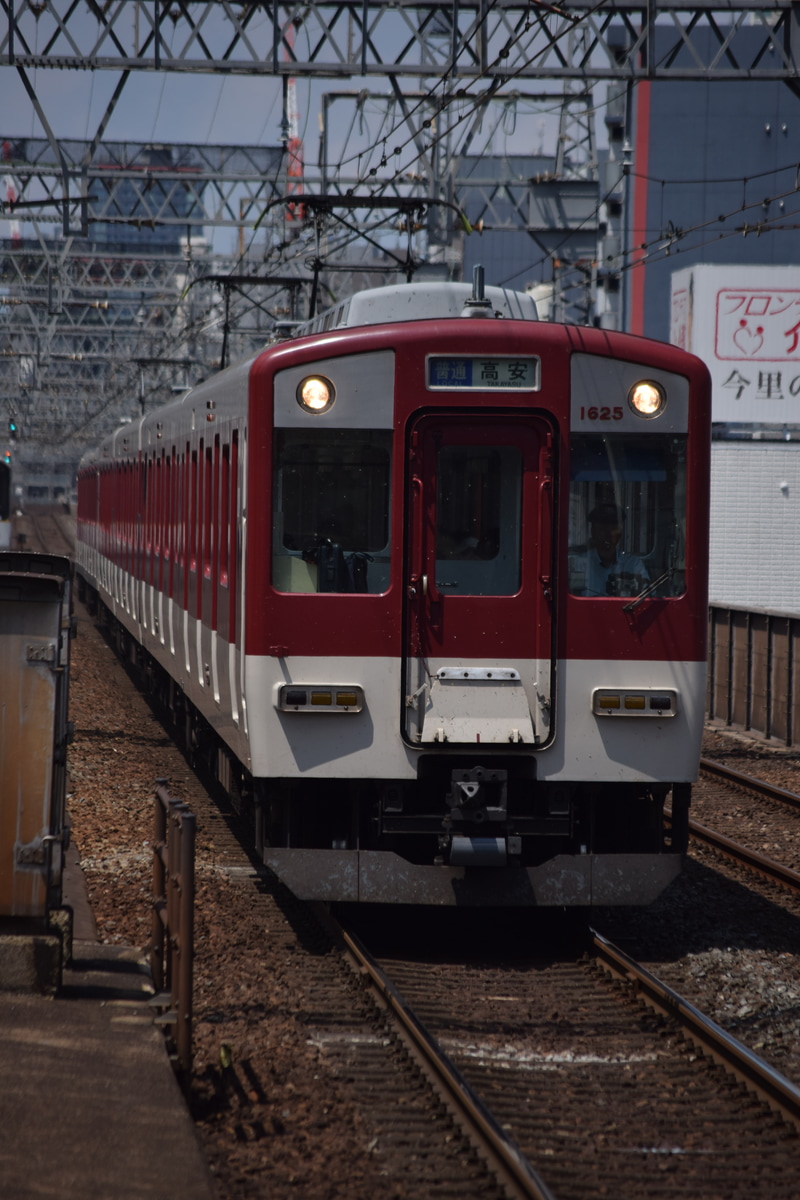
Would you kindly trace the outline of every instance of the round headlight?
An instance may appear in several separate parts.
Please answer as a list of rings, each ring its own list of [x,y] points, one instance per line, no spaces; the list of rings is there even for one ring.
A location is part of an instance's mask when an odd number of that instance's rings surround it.
[[[628,403],[633,412],[642,417],[651,418],[661,414],[666,404],[666,394],[661,385],[652,381],[640,381],[631,388],[628,395]]]
[[[329,410],[333,405],[335,398],[335,389],[331,381],[322,376],[309,376],[301,381],[297,389],[297,400],[300,406],[306,411],[313,414],[320,414]]]

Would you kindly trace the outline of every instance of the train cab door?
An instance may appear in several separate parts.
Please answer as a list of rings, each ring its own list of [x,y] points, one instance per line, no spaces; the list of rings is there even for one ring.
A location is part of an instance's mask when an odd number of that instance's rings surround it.
[[[409,524],[406,563],[406,604],[405,735],[411,743],[491,744],[540,744],[548,738],[552,673],[553,434],[548,422],[530,414],[497,412],[489,415],[466,412],[422,416],[410,432],[408,495]]]

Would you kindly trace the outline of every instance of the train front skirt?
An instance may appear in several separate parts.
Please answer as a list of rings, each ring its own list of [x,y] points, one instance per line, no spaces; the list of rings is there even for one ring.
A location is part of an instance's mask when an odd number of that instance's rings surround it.
[[[503,863],[493,866],[432,866],[410,863],[395,853],[378,851],[265,847],[262,860],[303,901],[418,904],[442,906],[554,907],[558,906],[649,905],[680,874],[684,859],[680,853],[558,855],[539,866],[510,868]]]

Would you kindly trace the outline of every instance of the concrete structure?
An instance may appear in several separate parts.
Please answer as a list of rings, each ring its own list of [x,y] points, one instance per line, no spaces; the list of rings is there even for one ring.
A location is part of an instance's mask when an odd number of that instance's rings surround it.
[[[727,440],[715,442],[712,449],[711,491],[710,600],[719,604],[775,609],[791,613],[800,613],[800,441],[785,442],[750,439],[740,441]]]

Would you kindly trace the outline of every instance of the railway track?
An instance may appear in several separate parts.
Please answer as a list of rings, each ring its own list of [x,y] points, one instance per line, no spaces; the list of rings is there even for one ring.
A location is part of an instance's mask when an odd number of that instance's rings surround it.
[[[700,762],[701,770],[706,774],[720,779],[796,810],[800,811],[800,795],[778,786],[770,782],[739,771],[717,761],[703,757]]]
[[[74,538],[71,534],[66,524],[67,518],[55,512],[43,512],[32,517],[37,542],[43,546],[48,548],[48,552],[71,557],[74,551]]]
[[[382,1001],[392,1012],[446,1094],[454,1099],[487,1161],[500,1162],[500,1176],[516,1196],[569,1198],[602,1195],[693,1196],[795,1196],[795,1184],[783,1176],[799,1154],[800,1090],[739,1044],[685,1000],[596,933],[590,956],[578,962],[560,957],[475,962],[471,956],[430,961],[394,956],[376,961],[354,936],[345,934],[348,949]]]
[[[332,930],[331,948],[340,936],[358,988],[353,992],[324,943],[330,919],[284,896],[294,923],[317,954],[314,966],[297,961],[303,1024],[322,1061],[320,1087],[347,1078],[375,1123],[375,1152],[384,1158],[388,1175],[407,1179],[417,1195],[444,1194],[565,1200],[605,1194],[663,1196],[794,1198],[794,1179],[800,1166],[800,1090],[601,936],[594,933],[589,957],[533,956],[523,951],[508,960],[494,952],[475,963],[474,942],[486,943],[487,925],[443,934],[436,920],[406,923],[399,941],[429,946],[427,958],[369,954],[356,932]],[[215,869],[233,883],[239,904],[269,920],[270,874],[246,864],[237,847],[232,813],[223,832],[217,824],[214,837],[225,861]],[[380,920],[376,941],[384,946],[389,917]],[[453,946],[454,954],[435,953],[434,946]]]
[[[14,517],[14,540],[12,545],[16,548],[72,557],[74,553],[75,537],[75,518],[59,510],[44,507],[31,509],[23,515]]]
[[[612,1174],[611,1194],[661,1196],[681,1194],[702,1199],[712,1177],[724,1195],[779,1198],[793,1194],[789,1182],[797,1176],[797,1143],[785,1122],[710,1059],[710,1050],[699,1051],[661,1017],[641,1013],[642,988],[625,971],[612,992],[602,983],[600,962],[596,959],[553,966],[567,979],[567,992],[550,991],[550,965],[541,962],[526,968],[528,988],[514,1000],[509,980],[523,973],[520,961],[485,985],[483,1003],[472,1006],[469,992],[457,985],[444,985],[462,1006],[448,1015],[442,1004],[439,1028],[426,1012],[436,1001],[418,1004],[412,988],[397,980],[404,995],[443,1042],[479,1094],[485,1085],[496,1126],[528,1151],[528,1125],[533,1128],[535,1173],[559,1200],[599,1195],[598,1165]],[[263,1145],[273,1170],[285,1173],[284,1151],[276,1139],[264,1145],[264,1128],[291,1131],[295,1090],[278,1103],[279,1085],[251,1047],[266,1045],[266,1063],[282,1056],[287,1005],[317,1061],[316,1088],[326,1096],[325,1108],[357,1113],[378,1178],[403,1181],[409,1194],[493,1198],[507,1193],[508,1183],[497,1182],[462,1130],[463,1118],[452,1113],[422,1075],[419,1062],[362,991],[310,917],[237,847],[232,814],[199,807],[199,824],[216,847],[214,863],[201,864],[201,932],[217,956],[215,983],[208,961],[201,971],[197,1026],[206,1064],[193,1086],[193,1111],[219,1172],[235,1172],[247,1151]],[[708,1175],[715,1154],[714,1113],[728,1105],[729,1123],[718,1139],[731,1163],[728,1174]],[[615,1059],[599,1039],[606,1025],[631,1037],[632,1051]],[[223,1032],[234,1048],[233,1062],[223,1069],[206,1065]],[[666,1081],[656,1082],[654,1063],[667,1043],[676,1055]],[[524,1104],[513,1099],[498,1107],[514,1073],[529,1085]],[[297,947],[278,927],[276,907],[285,913],[297,937]],[[563,1110],[553,1106],[552,1080],[560,1074],[565,1094]],[[520,1052],[520,1041],[539,1032],[545,1049]],[[448,964],[439,961],[413,965],[425,975],[445,973]],[[250,1020],[244,1041],[237,1030],[252,1012],[263,1014],[258,1031]],[[631,1111],[636,1124],[621,1123],[617,1102]],[[225,908],[227,924],[217,936],[215,913]],[[643,1122],[650,1109],[660,1114],[647,1130]],[[693,1129],[685,1126],[688,1111],[699,1113]],[[241,1009],[229,999],[235,991],[243,996]],[[266,929],[270,952],[262,946]]]
[[[587,957],[531,955],[529,926],[521,923],[506,941],[506,958],[498,949],[506,935],[480,919],[454,923],[449,916],[396,923],[394,913],[381,914],[377,927],[378,958],[366,951],[357,932],[340,934],[353,973],[348,984],[333,948],[339,935],[334,928],[327,946],[324,929],[331,927],[324,909],[313,913],[287,895],[240,849],[235,813],[221,814],[213,807],[198,820],[212,825],[217,858],[214,874],[230,882],[226,903],[271,927],[270,907],[279,896],[306,946],[314,946],[314,963],[294,960],[303,1026],[321,1061],[320,1087],[346,1079],[374,1125],[374,1150],[390,1177],[406,1179],[416,1195],[509,1196],[554,1200],[609,1194],[660,1196],[792,1198],[800,1156],[800,1091],[675,992],[595,933]],[[475,962],[474,946],[492,944],[492,953]],[[387,931],[400,942],[401,953],[385,948]],[[414,956],[401,952],[410,942]]]
[[[800,796],[765,780],[745,774],[716,761],[703,759],[701,763],[702,779],[694,789],[693,810],[703,814],[703,821],[692,817],[688,825],[693,836],[731,859],[756,871],[764,877],[800,895],[800,802]],[[765,852],[765,845],[775,848],[780,857]]]

